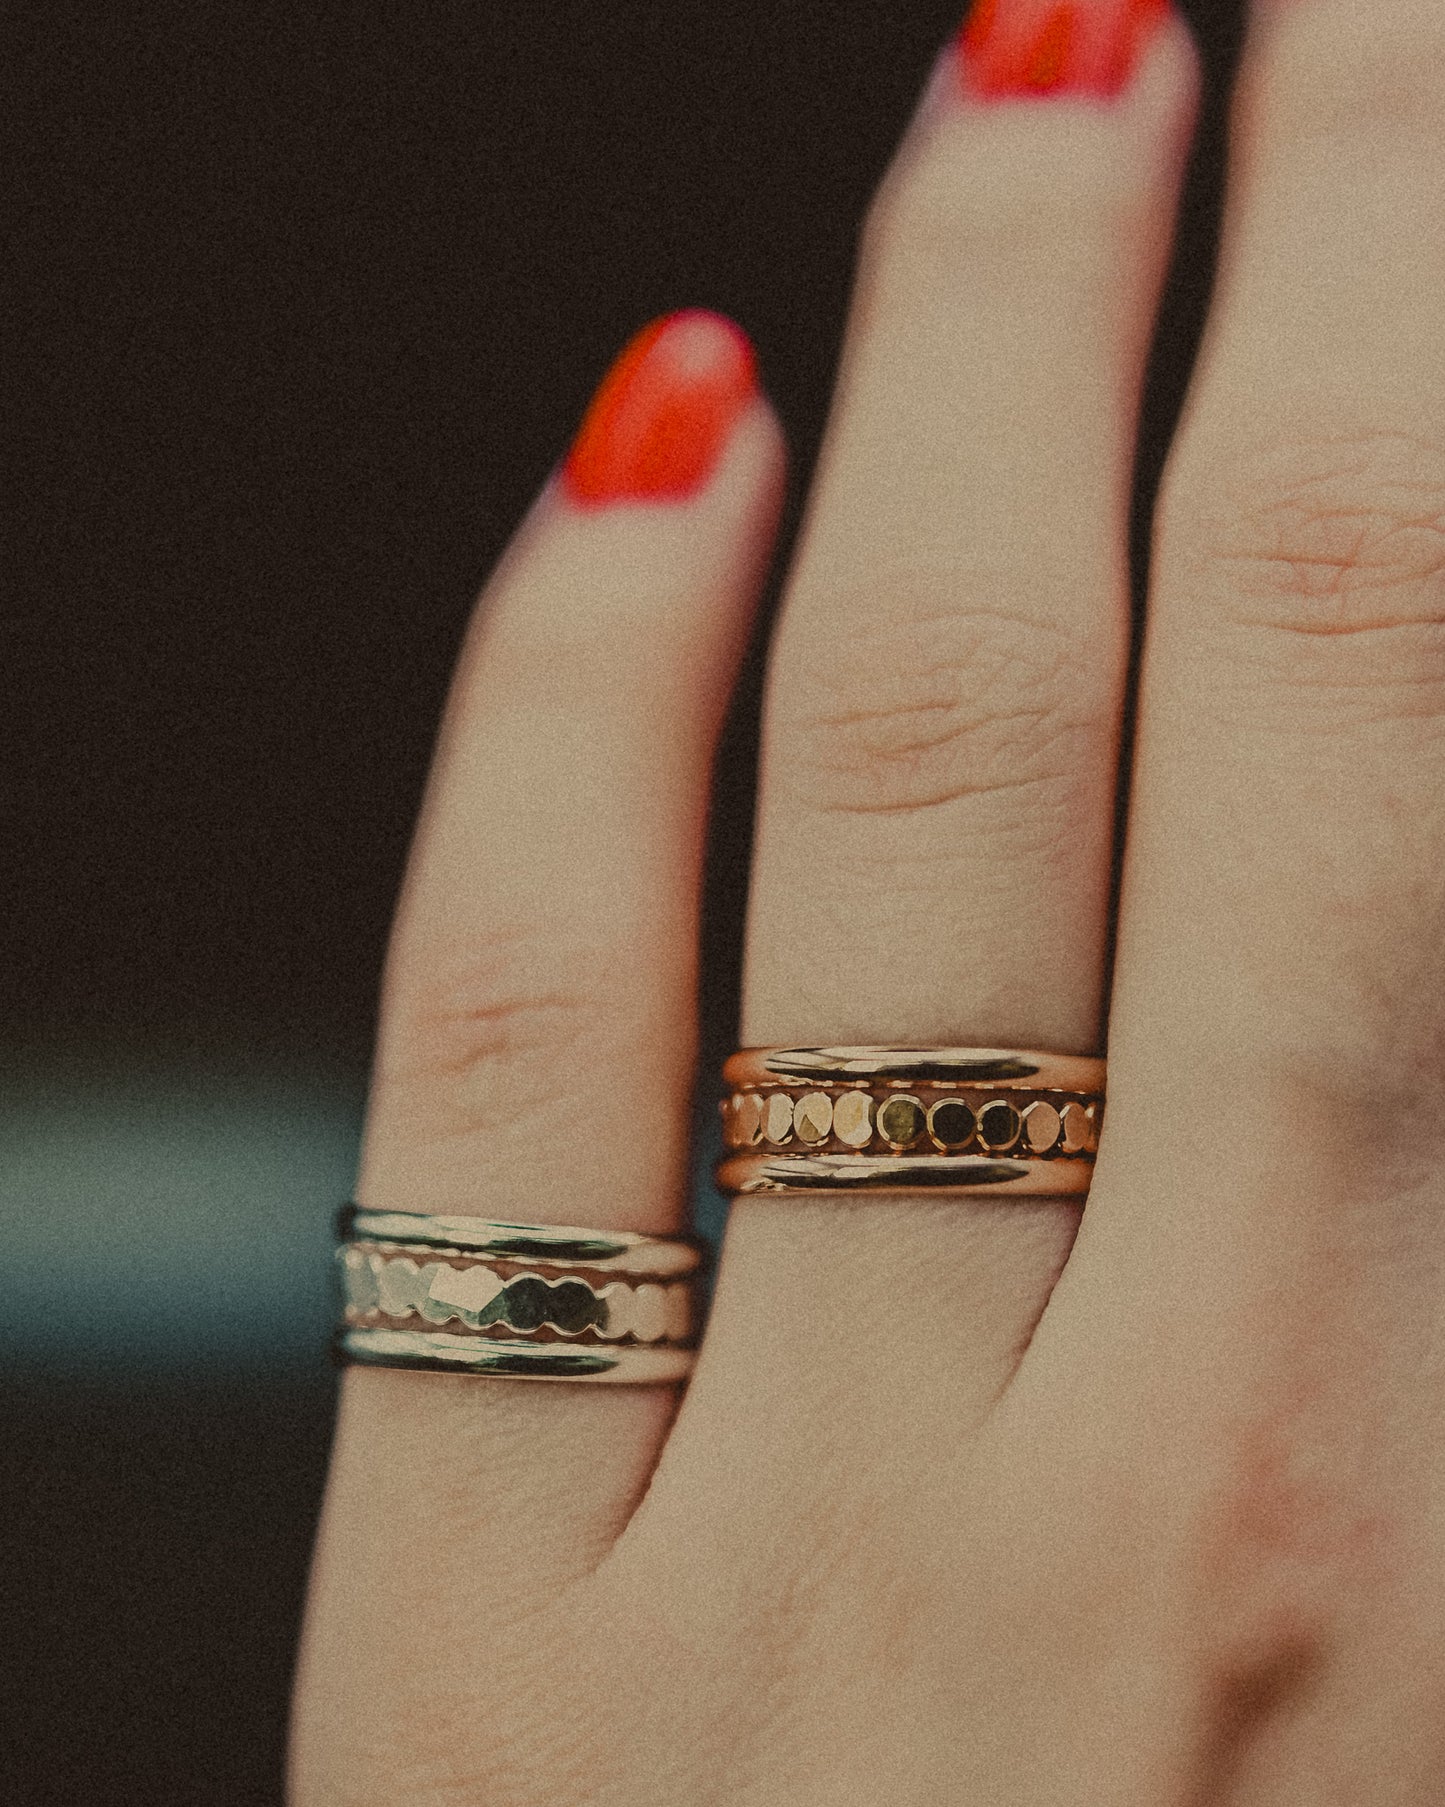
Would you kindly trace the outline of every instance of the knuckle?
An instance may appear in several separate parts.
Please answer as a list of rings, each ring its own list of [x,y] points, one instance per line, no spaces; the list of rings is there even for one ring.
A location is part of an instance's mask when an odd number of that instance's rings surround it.
[[[1183,590],[1193,592],[1202,578],[1220,626],[1265,678],[1331,697],[1353,693],[1400,715],[1445,716],[1445,448],[1402,434],[1384,433],[1268,448],[1234,461],[1235,475],[1207,509],[1177,501],[1177,486],[1165,508],[1165,541],[1182,562]]]
[[[788,724],[790,782],[805,805],[818,813],[858,816],[927,815],[959,806],[981,827],[1000,826],[1050,845],[1066,833],[1082,772],[1090,771],[1106,705],[1079,633],[1068,626],[988,609],[857,611],[844,607],[834,616],[862,620],[830,662],[819,662],[804,678]]]
[[[478,1807],[479,1801],[504,1800],[519,1807],[538,1807],[549,1800],[582,1798],[572,1791],[573,1776],[555,1773],[559,1766],[550,1761],[545,1743],[516,1735],[510,1702],[492,1703],[486,1746],[481,1748],[470,1727],[476,1706],[463,1690],[439,1686],[433,1668],[423,1664],[416,1685],[393,1682],[390,1691],[372,1704],[366,1723],[353,1730],[352,1743],[341,1763],[326,1766],[300,1796],[325,1807],[392,1807],[401,1800],[419,1807]]]
[[[497,929],[483,939],[430,953],[405,998],[384,1012],[375,1075],[377,1100],[411,1114],[424,1110],[430,1134],[446,1137],[523,1137],[542,1131],[570,1092],[569,1074],[584,1074],[616,1041],[615,965],[604,951],[569,945],[539,924]]]

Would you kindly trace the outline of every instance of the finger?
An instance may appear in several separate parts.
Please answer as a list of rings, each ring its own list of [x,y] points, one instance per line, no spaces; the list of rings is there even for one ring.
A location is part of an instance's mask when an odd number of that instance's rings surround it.
[[[1141,60],[1115,93],[997,94],[1036,61],[1014,41],[967,37],[964,90],[947,63],[870,216],[835,412],[771,664],[743,1035],[753,1043],[997,1041],[1087,1050],[1096,1043],[1108,890],[1114,764],[1127,625],[1126,534],[1136,405],[1191,114],[1194,59],[1182,28],[1167,19],[1137,39]],[[717,1546],[793,1562],[801,1535],[823,1562],[841,1515],[896,1514],[900,1488],[937,1473],[1009,1375],[1068,1247],[1076,1214],[1046,1202],[998,1205],[888,1201],[737,1201],[703,1359],[646,1506],[623,1548],[684,1550],[667,1528],[687,1514]],[[1115,7],[1082,9],[1091,74],[1128,75],[1095,34],[1132,22]],[[750,1483],[743,1501],[724,1479],[745,1466]],[[1013,32],[1015,10],[999,6],[994,25]]]
[[[1140,1526],[1181,1525],[1210,1596],[1163,1604],[1196,1631],[1210,1673],[1282,1678],[1231,1782],[1243,1798],[1275,1798],[1261,1778],[1294,1775],[1306,1795],[1364,1798],[1382,1786],[1365,1750],[1423,1754],[1391,1772],[1390,1799],[1433,1797],[1440,1596],[1438,1343],[1445,1021],[1439,982],[1445,948],[1445,193],[1445,15],[1433,0],[1311,0],[1258,7],[1240,87],[1228,225],[1213,324],[1162,498],[1111,1038],[1110,1116],[1084,1233],[1029,1359],[1035,1394],[1066,1399],[1069,1418],[1097,1426],[1127,1397],[1136,1468],[1159,1483],[1138,1501]],[[1102,1411],[1079,1399],[1078,1376],[1109,1399]],[[1188,1579],[1177,1555],[1150,1568]]]
[[[1345,1209],[1349,1197],[1388,1244],[1402,1227],[1377,1202],[1392,1187],[1416,1200],[1438,1144],[1430,1109],[1441,1079],[1440,957],[1445,947],[1445,527],[1445,286],[1445,14],[1428,0],[1316,0],[1260,8],[1240,93],[1231,213],[1214,325],[1163,496],[1114,1024],[1109,1139],[1121,1214],[1150,1170],[1149,1205],[1129,1227],[1171,1263],[1193,1264],[1206,1246],[1230,1267],[1267,1220],[1281,1260],[1365,1225]],[[1249,1102],[1222,1134],[1214,1106],[1243,1091]],[[1210,1210],[1193,1207],[1207,1171]],[[1180,1112],[1180,1097],[1211,1104]]]
[[[533,510],[482,600],[455,681],[401,903],[389,961],[359,1196],[370,1206],[667,1232],[683,1208],[693,1049],[697,897],[711,757],[771,541],[781,487],[781,441],[741,333],[715,316],[681,314],[635,340],[599,394],[566,467]],[[477,1624],[494,1633],[596,1561],[636,1500],[676,1400],[671,1388],[575,1389],[357,1369],[347,1374],[309,1628],[308,1734],[326,1761],[374,1748],[364,1721],[373,1660],[392,1679],[372,1696],[405,1711],[394,1678],[433,1676],[447,1649],[474,1648]]]
[[[1188,39],[1173,23],[1138,38],[1141,65],[1111,99],[1066,90],[1046,102],[1002,93],[1017,12],[999,6],[989,36],[964,36],[963,88],[949,67],[882,190],[870,219],[835,414],[771,666],[759,837],[749,931],[744,1038],[753,1043],[932,1041],[1090,1049],[1096,1045],[1111,860],[1112,795],[1127,628],[1127,517],[1137,397],[1167,244],[1193,89]],[[785,1320],[797,1326],[796,1362],[855,1322],[860,1275],[904,1292],[943,1344],[942,1383],[956,1414],[961,1371],[978,1398],[991,1397],[1038,1310],[1073,1230],[1067,1206],[799,1206],[768,1202],[738,1208],[713,1335],[769,1353]],[[1124,45],[1137,8],[1091,9],[1090,26]],[[807,1321],[777,1301],[806,1277]]]
[[[998,93],[995,37],[963,37],[965,91],[949,66],[877,199],[870,219],[833,421],[771,664],[764,779],[749,935],[745,1035],[767,1041],[806,1030],[844,1040],[957,1034],[1086,1049],[1097,1041],[1111,841],[1111,802],[1127,614],[1126,526],[1138,390],[1170,231],[1193,82],[1188,42],[1180,26],[1146,38],[1143,66],[1123,94],[1104,106],[1067,90],[1045,105]],[[1010,51],[1015,15],[1047,22],[1056,7],[988,8],[994,33]],[[1120,37],[1142,9],[1102,3],[1085,14]]]

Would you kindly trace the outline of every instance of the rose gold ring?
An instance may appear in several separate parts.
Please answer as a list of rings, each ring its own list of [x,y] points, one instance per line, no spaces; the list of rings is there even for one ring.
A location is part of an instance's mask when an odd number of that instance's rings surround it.
[[[1025,1050],[887,1047],[753,1048],[732,1055],[722,1071],[729,1090],[722,1103],[724,1154],[716,1172],[720,1189],[733,1194],[900,1191],[1075,1196],[1088,1192],[1102,1122],[1106,1066],[1102,1059]]]

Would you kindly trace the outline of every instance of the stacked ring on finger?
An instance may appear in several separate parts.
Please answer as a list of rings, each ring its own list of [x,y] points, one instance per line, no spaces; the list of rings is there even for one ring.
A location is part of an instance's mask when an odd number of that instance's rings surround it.
[[[728,1093],[721,1105],[725,1151],[716,1171],[720,1189],[733,1194],[927,1190],[962,1193],[1005,1192],[1026,1196],[1083,1194],[1089,1188],[1102,1120],[1106,1066],[1102,1059],[1019,1050],[962,1048],[820,1047],[748,1049],[731,1056],[722,1070]]]
[[[632,1233],[518,1224],[467,1216],[440,1216],[348,1206],[341,1215],[338,1260],[343,1306],[334,1352],[345,1363],[526,1378],[623,1383],[668,1382],[686,1378],[694,1360],[703,1246],[690,1239],[659,1239]]]

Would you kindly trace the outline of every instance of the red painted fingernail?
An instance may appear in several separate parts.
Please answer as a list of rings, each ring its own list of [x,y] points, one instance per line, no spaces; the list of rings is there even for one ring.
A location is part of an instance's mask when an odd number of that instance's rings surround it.
[[[959,80],[970,98],[997,99],[1067,95],[1109,98],[1118,94],[1132,78],[1145,42],[1168,14],[1168,0],[978,0],[958,35]]]
[[[562,470],[562,482],[572,502],[592,508],[617,502],[682,499],[697,492],[714,472],[737,420],[758,392],[756,359],[748,336],[726,317],[700,310],[686,310],[661,318],[641,330],[622,351],[595,395]]]

